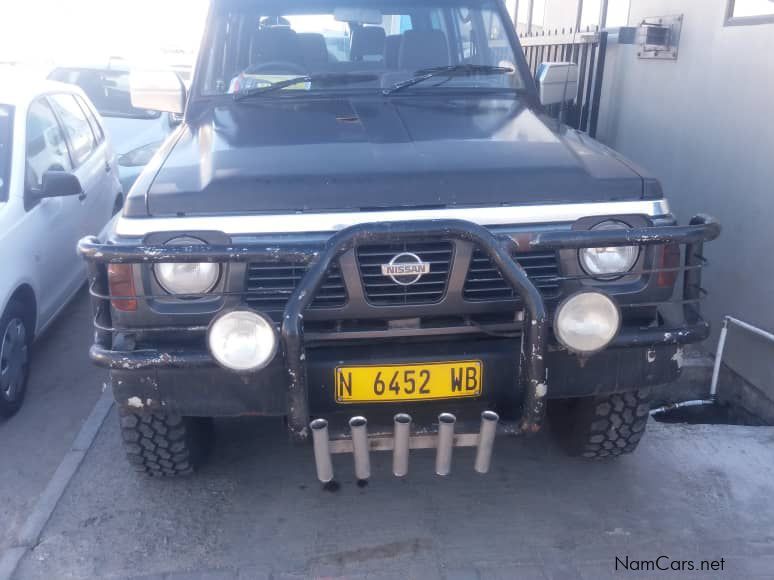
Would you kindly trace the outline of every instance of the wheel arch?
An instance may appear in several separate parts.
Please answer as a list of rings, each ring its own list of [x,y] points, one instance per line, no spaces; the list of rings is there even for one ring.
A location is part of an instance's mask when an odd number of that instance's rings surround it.
[[[33,287],[27,283],[22,283],[11,293],[0,314],[2,314],[12,302],[18,302],[22,304],[29,317],[27,321],[34,335],[37,329],[38,315],[38,307],[37,300]]]

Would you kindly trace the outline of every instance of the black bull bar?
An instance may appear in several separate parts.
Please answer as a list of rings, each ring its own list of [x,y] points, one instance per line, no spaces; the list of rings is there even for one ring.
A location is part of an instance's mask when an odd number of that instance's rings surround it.
[[[177,262],[270,262],[287,261],[310,266],[289,299],[283,315],[281,334],[289,383],[287,423],[294,439],[304,440],[309,437],[309,407],[304,345],[303,314],[324,282],[333,263],[349,250],[363,244],[401,242],[432,238],[456,239],[476,244],[501,272],[504,279],[521,298],[525,311],[520,357],[526,392],[519,429],[523,433],[535,433],[541,428],[545,413],[545,402],[548,391],[545,356],[549,325],[546,307],[540,293],[511,253],[518,246],[511,238],[494,236],[486,227],[460,220],[428,220],[354,225],[333,235],[319,252],[300,247],[268,248],[264,245],[155,246],[106,244],[93,237],[84,238],[79,244],[79,251],[89,264],[90,287],[95,313],[95,344],[91,352],[92,359],[98,364],[109,366],[112,333],[109,301],[128,297],[111,296],[108,288],[106,264]],[[682,302],[687,323],[694,326],[693,332],[706,337],[708,326],[699,315],[697,305],[701,297],[701,268],[704,262],[703,243],[719,237],[721,225],[713,218],[699,214],[687,226],[660,226],[625,230],[593,231],[550,231],[536,234],[530,241],[530,248],[536,250],[680,244],[686,244]],[[166,359],[156,356],[153,365],[178,366],[198,366],[208,363],[199,354],[188,360],[168,355]],[[631,336],[631,344],[678,341],[681,337]]]

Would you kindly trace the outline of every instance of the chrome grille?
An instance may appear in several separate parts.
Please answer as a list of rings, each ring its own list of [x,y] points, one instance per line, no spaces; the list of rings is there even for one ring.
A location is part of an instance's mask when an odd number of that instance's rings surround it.
[[[306,266],[283,262],[278,263],[249,263],[247,268],[246,303],[256,309],[269,312],[282,312],[290,296],[300,282],[306,271]],[[310,308],[336,308],[344,306],[347,300],[347,293],[338,262],[332,265],[330,273],[323,285],[318,292]]]
[[[449,242],[439,242],[435,243],[402,243],[386,245],[374,245],[362,246],[357,249],[358,264],[366,297],[370,304],[381,306],[429,304],[440,302],[446,290],[453,256],[453,244]],[[388,263],[397,255],[406,252],[416,254],[422,261],[430,264],[430,272],[424,275],[415,283],[408,286],[402,286],[382,274],[381,266]]]
[[[486,254],[477,248],[473,254],[463,293],[465,300],[472,301],[489,301],[510,300],[518,297],[516,293],[504,279],[499,270],[491,261]],[[559,275],[559,270],[556,251],[543,252],[518,253],[514,256],[543,296],[548,299],[558,297],[560,288],[559,283],[556,279]]]

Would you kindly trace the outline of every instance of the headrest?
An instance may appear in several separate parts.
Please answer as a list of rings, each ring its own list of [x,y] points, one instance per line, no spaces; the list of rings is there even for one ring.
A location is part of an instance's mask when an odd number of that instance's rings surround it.
[[[397,69],[399,64],[399,59],[401,44],[403,39],[403,35],[390,35],[386,37],[385,44],[385,63],[387,68],[392,69]]]
[[[318,33],[298,33],[297,37],[301,52],[304,60],[304,64],[308,67],[323,65],[328,63],[329,59],[329,55],[325,39],[323,35]]]
[[[289,28],[285,27],[274,27],[260,30],[253,38],[251,50],[252,58],[252,64],[279,61],[289,61],[297,63],[302,62],[302,57],[300,45],[296,32]]]
[[[351,43],[350,57],[352,61],[371,61],[384,60],[386,34],[383,28],[375,26],[369,26],[367,27],[358,27],[353,29]]]
[[[399,54],[399,68],[413,71],[430,68],[450,65],[448,44],[445,33],[439,30],[409,30],[404,33]]]

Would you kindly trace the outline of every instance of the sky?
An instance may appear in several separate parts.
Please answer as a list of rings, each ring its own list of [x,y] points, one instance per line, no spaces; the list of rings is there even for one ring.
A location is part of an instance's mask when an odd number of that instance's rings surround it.
[[[549,9],[552,15],[556,16],[558,9],[564,16],[562,23],[567,22],[567,27],[574,24],[577,10],[578,0],[534,0],[533,11],[533,26],[542,27]],[[608,0],[608,14],[607,23],[608,27],[626,26],[628,22],[630,0]],[[601,4],[601,0],[584,0],[582,14],[582,27],[598,24]],[[519,22],[526,24],[529,0],[519,0]],[[512,13],[515,6],[515,0],[506,0],[506,5]],[[554,21],[550,25],[557,25]]]
[[[112,57],[122,57],[137,65],[157,62],[160,48],[181,50],[189,55],[180,58],[191,60],[198,46],[209,0],[0,0],[0,61],[21,61],[33,64],[50,65],[100,64]],[[610,0],[609,26],[617,26],[627,23],[629,0]],[[584,25],[596,21],[599,9],[599,0],[584,0]],[[535,0],[535,22],[540,26],[546,0]],[[741,2],[769,2],[765,0],[738,0]],[[526,7],[528,0],[521,0],[520,7]],[[513,0],[506,2],[512,8]]]
[[[158,57],[159,47],[180,49],[185,52],[193,53],[198,46],[208,4],[207,0],[0,0],[0,61],[17,60],[42,64],[67,64],[76,61],[88,62],[105,60],[112,56],[120,56],[133,61],[153,60]]]

